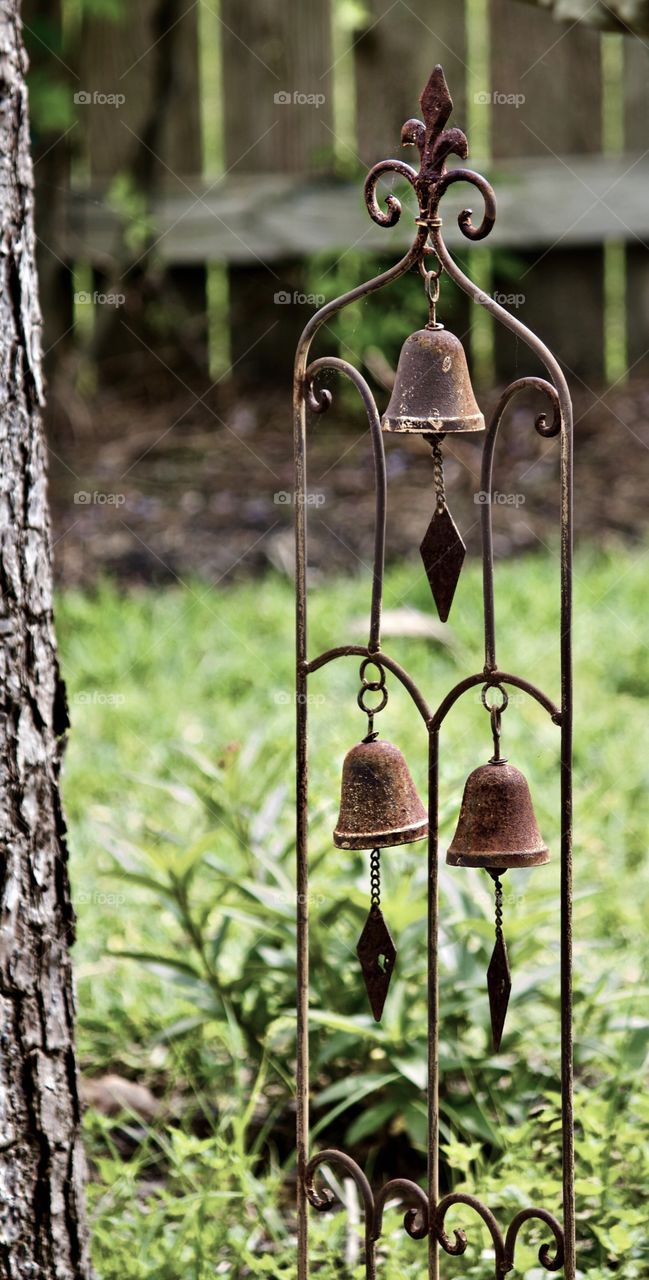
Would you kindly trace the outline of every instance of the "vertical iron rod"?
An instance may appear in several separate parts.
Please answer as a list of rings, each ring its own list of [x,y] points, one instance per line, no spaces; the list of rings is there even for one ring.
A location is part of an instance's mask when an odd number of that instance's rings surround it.
[[[562,1140],[565,1255],[564,1280],[575,1280],[576,1266],[576,1222],[575,1199],[573,997],[573,929],[572,766],[573,704],[572,642],[573,482],[573,429],[570,399],[567,395],[564,407],[564,428],[561,437],[561,714],[561,1039],[562,1075]]]
[[[308,1245],[308,1207],[306,1191],[306,1170],[309,1141],[309,1029],[308,1025],[309,975],[308,774],[307,735],[307,616],[306,583],[307,550],[306,543],[306,459],[304,383],[306,351],[297,350],[294,391],[295,517],[296,591],[296,845],[297,993],[296,1150],[298,1236],[298,1280],[308,1280],[309,1270]]]
[[[428,1264],[429,1280],[439,1280],[439,1246],[433,1225],[439,1197],[439,985],[438,950],[439,946],[438,829],[438,760],[439,730],[429,728],[429,753],[428,776],[429,806],[428,867],[428,1125],[429,1259]]]

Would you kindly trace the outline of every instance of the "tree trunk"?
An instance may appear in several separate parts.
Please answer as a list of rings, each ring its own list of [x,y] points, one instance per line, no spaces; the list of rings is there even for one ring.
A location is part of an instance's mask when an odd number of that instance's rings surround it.
[[[33,185],[19,0],[4,0],[0,8],[0,1018],[0,1278],[8,1280],[86,1280],[90,1274],[83,1214],[84,1165],[79,1131],[80,1113],[74,1046],[74,1001],[69,950],[74,920],[69,891],[65,829],[58,789],[63,737],[67,724],[64,690],[58,672],[52,615],[51,547],[45,483],[45,446],[41,423],[40,324],[34,254]]]

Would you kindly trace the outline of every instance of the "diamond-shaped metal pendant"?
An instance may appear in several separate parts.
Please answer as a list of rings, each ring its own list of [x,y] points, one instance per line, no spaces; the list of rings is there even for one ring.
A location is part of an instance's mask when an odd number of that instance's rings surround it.
[[[372,906],[357,945],[357,951],[372,1012],[376,1022],[380,1021],[394,968],[397,952],[392,938],[379,906]]]
[[[419,549],[440,619],[445,622],[448,617],[466,552],[466,547],[447,507],[436,510]]]
[[[506,945],[502,934],[498,936],[490,962],[487,975],[493,1042],[495,1051],[499,1052],[508,1006],[512,983]]]

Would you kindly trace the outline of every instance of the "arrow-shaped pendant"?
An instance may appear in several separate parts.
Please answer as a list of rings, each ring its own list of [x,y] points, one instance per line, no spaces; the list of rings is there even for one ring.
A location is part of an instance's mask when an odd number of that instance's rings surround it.
[[[447,620],[466,553],[466,548],[448,508],[444,507],[436,510],[422,542],[420,550],[426,573],[440,618],[443,623]]]
[[[495,1051],[499,1052],[511,990],[511,976],[506,945],[502,932],[499,932],[489,966],[487,975],[491,1020],[493,1043]]]
[[[393,971],[397,953],[393,940],[379,906],[372,905],[356,948],[373,1016],[380,1022]]]

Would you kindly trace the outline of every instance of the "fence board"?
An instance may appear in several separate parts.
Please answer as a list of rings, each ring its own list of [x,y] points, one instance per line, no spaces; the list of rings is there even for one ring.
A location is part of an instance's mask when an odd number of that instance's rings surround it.
[[[406,119],[420,115],[418,99],[436,62],[443,63],[454,102],[453,124],[465,124],[466,33],[464,5],[454,0],[440,0],[433,6],[426,0],[373,0],[364,7],[364,22],[353,34],[353,47],[356,95],[357,156],[363,170],[391,155],[418,166],[418,154],[400,145],[401,129]],[[358,242],[363,249],[374,246],[390,255],[397,244],[393,233],[382,230],[377,237],[373,225],[364,214],[365,225],[355,218],[354,229],[348,232],[348,243]],[[400,241],[403,246],[411,238],[416,201],[404,183],[404,210],[400,227]],[[454,322],[461,333],[468,329],[471,303],[456,291],[453,301]],[[444,311],[444,289],[442,285],[440,316]],[[376,263],[376,271],[394,259]],[[418,280],[413,280],[412,289],[420,288]],[[425,304],[422,297],[422,318],[425,314]]]
[[[235,172],[213,189],[193,176],[187,180],[201,199],[194,203],[184,194],[159,192],[152,205],[152,216],[161,239],[156,251],[166,262],[198,263],[213,259],[254,267],[260,257],[270,265],[321,252],[336,252],[361,238],[364,251],[396,253],[411,241],[412,226],[405,213],[397,227],[385,231],[371,222],[360,196],[359,182],[303,181],[299,175],[239,175]],[[649,238],[649,155],[640,159],[628,156],[572,158],[569,172],[561,160],[529,158],[479,165],[495,181],[499,215],[487,244],[522,255],[533,246],[541,253],[559,239],[563,247],[599,246],[606,238],[619,237],[623,217],[630,237]],[[74,192],[67,217],[66,250],[77,257],[82,253],[99,263],[114,237],[117,215],[100,202],[99,191]],[[450,244],[466,250],[467,242],[458,232],[454,214],[466,204],[466,190],[459,187],[445,196],[445,236]],[[584,200],[587,189],[604,198]]]
[[[634,374],[646,373],[649,368],[649,229],[642,230],[635,229],[627,243],[626,264],[627,347],[629,365]],[[625,73],[624,83],[625,103],[625,139],[627,150],[642,155],[649,145],[649,49],[644,41],[628,39],[624,41]]]
[[[466,39],[464,6],[455,0],[438,0],[434,6],[426,0],[372,0],[364,8],[364,22],[353,35],[356,91],[357,151],[362,166],[367,167],[388,155],[410,157],[400,147],[401,127],[408,118],[419,115],[418,98],[436,62],[443,63],[454,102],[454,124],[465,120]]]
[[[242,5],[240,0],[222,0],[222,43],[226,171],[237,175],[269,171],[275,174],[300,173],[304,179],[331,167],[333,117],[331,19],[329,0],[314,0],[307,6],[300,0],[264,0],[254,5]],[[301,306],[274,304],[275,293],[304,289],[304,275],[292,240],[297,218],[289,207],[283,211],[283,257],[272,267],[264,243],[257,242],[248,217],[223,217],[231,238],[241,244],[247,266],[229,272],[231,353],[239,378],[257,381],[261,378],[289,380],[295,346],[305,318]],[[262,193],[255,192],[254,181],[249,195],[251,206],[263,216]],[[296,95],[324,98],[317,103],[300,101]],[[221,257],[215,246],[211,257]]]
[[[564,235],[571,225],[564,215],[564,189],[577,197],[570,212],[576,227],[588,221],[598,201],[572,158],[601,152],[601,117],[602,87],[599,33],[581,26],[557,24],[548,13],[521,4],[516,0],[494,0],[492,7],[492,82],[490,87],[493,157],[566,157],[558,162],[566,177],[557,183],[552,204],[545,206],[549,229],[544,240],[555,244],[550,252],[522,254],[519,264],[503,272],[503,263],[497,264],[497,289],[526,297],[517,314],[550,341],[573,374],[580,378],[602,374],[604,357],[603,324],[604,304],[602,251],[598,248],[578,252],[567,250]],[[496,331],[496,357],[499,373],[510,377],[516,369],[518,356],[507,336]],[[520,217],[527,216],[521,202]]]
[[[79,107],[85,138],[87,166],[104,202],[116,176],[124,175],[135,190],[152,203],[161,184],[192,199],[184,173],[201,171],[200,88],[198,62],[198,9],[186,0],[144,0],[126,10],[123,19],[115,23],[94,15],[84,19],[80,64],[83,69],[83,90],[92,100]],[[164,360],[174,364],[176,351],[180,360],[204,369],[207,364],[205,334],[206,287],[204,263],[178,266],[170,254],[160,255],[160,244],[150,247],[169,264],[164,280],[144,276],[148,250],[145,237],[135,251],[124,243],[118,218],[113,239],[105,245],[105,262],[96,265],[95,287],[109,293],[124,292],[127,300],[117,313],[113,308],[95,308],[96,350],[103,357],[115,357],[133,350],[133,331],[142,338],[142,359],[148,347],[159,346],[159,336],[149,330],[146,302],[163,300],[170,320],[183,339],[166,347]],[[123,99],[117,106],[95,101],[95,95],[120,95]],[[142,259],[133,270],[129,266],[134,257]]]

